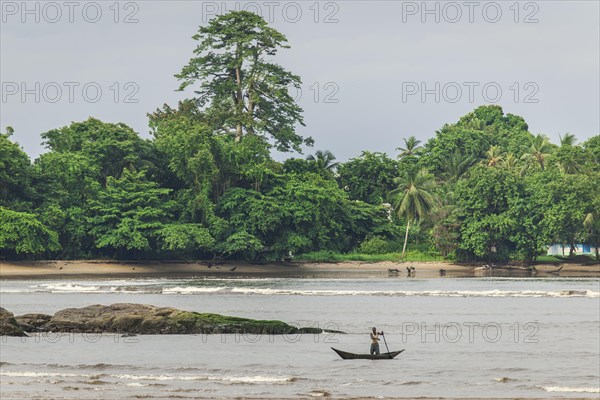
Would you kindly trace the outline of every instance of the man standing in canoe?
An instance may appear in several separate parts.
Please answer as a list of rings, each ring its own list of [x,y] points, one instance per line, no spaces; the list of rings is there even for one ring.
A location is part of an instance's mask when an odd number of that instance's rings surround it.
[[[384,335],[384,333],[382,332],[377,333],[376,327],[372,327],[372,331],[370,334],[371,341],[370,354],[372,355],[376,354],[380,354],[379,343],[379,335]]]

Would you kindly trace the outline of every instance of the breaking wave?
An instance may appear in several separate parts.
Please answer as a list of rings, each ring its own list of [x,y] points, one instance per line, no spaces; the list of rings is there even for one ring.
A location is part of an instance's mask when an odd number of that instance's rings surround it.
[[[548,392],[583,393],[600,393],[600,387],[592,388],[594,387],[588,388],[576,388],[572,387],[554,386],[536,386]]]
[[[139,281],[111,280],[113,281],[73,282],[52,282],[16,287],[6,287],[0,288],[0,293],[41,293],[124,294],[204,295],[259,295],[270,296],[277,295],[284,296],[288,295],[301,296],[378,296],[411,297],[417,296],[426,297],[495,297],[540,298],[572,298],[576,297],[595,298],[600,298],[600,293],[595,286],[591,288],[581,287],[569,288],[559,287],[543,290],[535,288],[482,288],[477,290],[445,289],[431,289],[409,290],[395,288],[383,288],[377,289],[348,287],[344,281],[345,287],[290,287],[271,280],[247,280],[243,281],[221,280],[175,281],[153,280]]]
[[[213,293],[222,291],[227,289],[224,287],[176,287],[172,288],[166,288],[162,290],[162,293],[167,294],[194,294]]]

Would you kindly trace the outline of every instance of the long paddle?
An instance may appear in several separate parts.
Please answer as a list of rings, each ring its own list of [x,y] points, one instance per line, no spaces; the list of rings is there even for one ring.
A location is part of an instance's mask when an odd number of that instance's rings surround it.
[[[384,343],[386,347],[387,352],[389,357],[391,358],[391,354],[390,354],[389,350],[385,337],[385,336],[382,332],[382,336],[384,340]]]

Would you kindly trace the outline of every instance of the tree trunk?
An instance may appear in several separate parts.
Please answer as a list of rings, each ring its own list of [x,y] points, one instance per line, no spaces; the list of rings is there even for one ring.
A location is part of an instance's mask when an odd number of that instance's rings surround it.
[[[574,243],[570,243],[570,246],[569,257],[573,257],[575,252],[575,245]]]
[[[253,121],[254,123],[254,103],[251,98],[252,94],[251,92],[249,95],[248,112],[249,117],[250,115],[250,121],[251,119],[250,125],[247,126],[247,131],[250,135],[254,134],[254,128],[252,124]]]
[[[243,133],[241,120],[243,112],[243,96],[241,76],[241,72],[242,62],[235,67],[236,79],[237,90],[236,95],[236,117],[239,118],[236,127],[236,134],[235,141],[238,142],[241,138]],[[241,57],[241,51],[238,44],[236,51],[238,59],[239,61]]]
[[[242,136],[242,127],[240,123],[238,123],[236,127],[236,131],[235,142],[239,142]]]
[[[242,115],[243,100],[242,96],[241,79],[241,75],[240,68],[236,66],[236,79],[238,88],[237,89],[236,100],[237,118],[241,119]],[[236,134],[235,141],[238,142],[240,141],[243,134],[241,121],[240,123],[239,119],[236,125]]]
[[[410,224],[410,220],[408,218],[406,229],[404,243],[402,253],[402,257],[404,258],[406,250],[408,237]]]
[[[248,121],[247,132],[249,134],[254,134],[254,123],[255,119],[254,117],[255,103],[253,97],[255,90],[256,79],[254,71],[257,67],[259,60],[259,53],[255,49],[253,56],[253,64],[251,68],[251,72],[248,77],[247,82],[248,80],[247,98],[248,96],[248,110],[247,112],[249,117]]]

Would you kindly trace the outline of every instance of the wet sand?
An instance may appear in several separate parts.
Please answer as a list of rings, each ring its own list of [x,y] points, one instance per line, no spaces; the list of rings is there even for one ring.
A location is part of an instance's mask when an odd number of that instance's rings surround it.
[[[527,276],[600,277],[600,265],[562,264],[560,272],[556,272],[559,266],[548,264],[536,265],[537,273],[518,269],[509,270],[503,269],[487,270],[475,265],[461,265],[444,262],[376,262],[372,263],[355,261],[336,263],[310,263],[290,262],[259,264],[253,264],[245,262],[228,262],[218,265],[211,264],[207,262],[155,261],[133,261],[123,262],[98,260],[100,261],[46,261],[24,262],[0,262],[0,279],[47,279],[150,277],[159,277],[172,278],[176,277],[221,276],[233,277],[240,276],[305,278],[315,277],[328,278],[378,278],[392,276],[404,277],[408,275],[406,268],[410,266],[415,268],[414,277],[426,278],[441,277]],[[398,273],[389,273],[390,270],[398,269]],[[445,275],[441,275],[441,269],[445,270]]]

